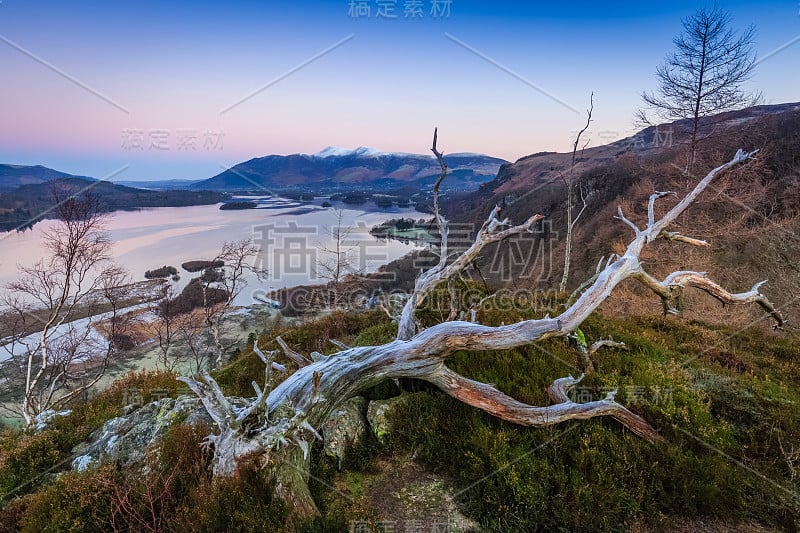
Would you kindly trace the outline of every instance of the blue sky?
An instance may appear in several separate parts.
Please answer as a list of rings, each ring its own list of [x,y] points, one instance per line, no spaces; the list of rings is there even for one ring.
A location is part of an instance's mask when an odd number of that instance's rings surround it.
[[[655,67],[671,49],[671,40],[680,30],[680,19],[702,6],[701,2],[619,2],[609,6],[596,2],[529,3],[455,0],[439,3],[437,15],[431,13],[433,0],[366,1],[370,15],[351,13],[351,1],[202,2],[1,0],[0,5],[0,162],[44,165],[73,173],[127,180],[178,178],[202,180],[239,161],[274,153],[313,153],[329,145],[352,147],[366,145],[389,151],[425,152],[429,147],[433,126],[440,127],[440,147],[447,152],[482,152],[512,160],[542,150],[568,151],[572,135],[582,126],[590,92],[596,93],[591,143],[601,144],[630,134],[641,91],[653,88]],[[796,75],[800,61],[800,42],[785,46],[800,35],[800,6],[795,2],[719,2],[732,13],[736,29],[754,23],[758,31],[756,51],[763,60],[749,86],[762,90],[767,104],[799,100]],[[381,5],[394,7],[395,18],[377,17]],[[420,6],[422,17],[404,17],[404,11]]]

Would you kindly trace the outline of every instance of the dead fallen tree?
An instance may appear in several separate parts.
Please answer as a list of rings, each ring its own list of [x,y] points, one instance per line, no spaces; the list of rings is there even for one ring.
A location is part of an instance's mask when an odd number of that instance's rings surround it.
[[[611,416],[643,439],[661,438],[650,424],[615,401],[613,392],[601,400],[579,404],[569,399],[568,392],[581,378],[567,377],[555,380],[548,390],[553,405],[533,406],[517,401],[490,385],[465,378],[446,367],[447,358],[459,350],[479,351],[512,349],[549,338],[571,335],[620,283],[629,278],[639,280],[661,297],[667,312],[676,312],[675,298],[684,287],[697,287],[726,304],[758,303],[775,319],[777,328],[784,324],[780,313],[759,290],[761,282],[744,294],[731,294],[700,272],[676,272],[659,281],[644,270],[639,258],[644,247],[659,237],[681,240],[679,235],[665,230],[695,200],[716,177],[750,160],[756,153],[739,151],[732,160],[714,169],[660,219],[655,218],[654,203],[665,194],[655,193],[648,204],[648,224],[641,229],[619,210],[619,216],[635,233],[624,254],[603,261],[592,282],[560,315],[495,327],[469,322],[452,320],[424,329],[415,319],[417,308],[438,284],[447,282],[468,266],[487,245],[529,230],[543,217],[535,215],[516,227],[500,217],[500,208],[494,208],[470,247],[454,259],[448,257],[447,224],[435,205],[434,214],[442,236],[439,264],[421,274],[399,317],[397,339],[381,346],[341,347],[341,351],[328,357],[314,352],[308,358],[282,343],[284,355],[301,367],[272,390],[252,383],[257,396],[246,405],[238,407],[226,398],[211,375],[182,379],[201,399],[220,431],[208,438],[214,449],[214,474],[218,476],[234,475],[241,461],[255,459],[272,469],[278,493],[300,513],[309,514],[317,511],[306,484],[310,441],[320,437],[315,429],[345,400],[388,379],[413,378],[432,383],[450,396],[502,419],[525,426],[546,427],[566,421]],[[279,351],[265,354],[255,347],[265,364],[265,384],[271,371],[283,368],[272,361]],[[438,151],[434,134],[433,150],[442,165],[440,184],[447,170]]]

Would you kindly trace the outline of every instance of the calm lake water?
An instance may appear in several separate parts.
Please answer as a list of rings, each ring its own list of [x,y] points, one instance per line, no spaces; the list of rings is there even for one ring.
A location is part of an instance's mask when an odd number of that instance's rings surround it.
[[[180,268],[181,262],[212,259],[221,249],[223,242],[251,238],[261,249],[255,265],[268,270],[268,278],[264,283],[252,278],[236,303],[242,305],[253,303],[252,294],[257,291],[263,294],[266,290],[302,284],[323,282],[318,264],[332,262],[336,256],[330,250],[334,248],[335,239],[331,235],[338,223],[339,209],[342,209],[342,227],[349,229],[340,246],[355,271],[370,271],[413,250],[414,244],[376,239],[367,232],[372,226],[388,219],[401,217],[418,219],[430,217],[411,208],[393,208],[381,210],[370,204],[374,210],[334,203],[333,208],[321,208],[321,201],[302,205],[282,199],[263,199],[259,209],[223,211],[218,205],[171,208],[158,208],[129,212],[116,212],[109,216],[107,226],[112,240],[114,258],[127,269],[134,281],[143,280],[145,271],[165,265],[175,266],[181,274],[180,289],[193,275]],[[48,220],[38,223],[29,231],[0,233],[0,288],[18,276],[17,264],[31,265],[43,257],[42,233],[56,222]]]

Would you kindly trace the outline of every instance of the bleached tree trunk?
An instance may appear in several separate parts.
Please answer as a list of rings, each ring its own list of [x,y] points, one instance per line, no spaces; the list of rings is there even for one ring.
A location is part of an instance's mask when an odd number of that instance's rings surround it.
[[[525,426],[544,427],[570,420],[580,420],[600,416],[611,416],[633,432],[647,439],[661,438],[648,422],[615,401],[613,392],[602,400],[579,404],[570,400],[567,393],[580,379],[572,376],[555,380],[548,391],[553,405],[531,406],[515,400],[490,385],[468,379],[450,370],[445,364],[449,356],[460,350],[479,351],[509,350],[549,338],[570,335],[608,297],[617,285],[629,278],[638,279],[662,298],[666,310],[673,312],[675,293],[687,285],[698,288],[726,303],[758,303],[782,326],[783,318],[759,290],[760,283],[747,293],[731,294],[698,272],[677,272],[660,281],[647,274],[639,260],[643,248],[657,238],[695,199],[715,177],[748,160],[755,154],[739,151],[732,160],[711,171],[694,189],[659,220],[655,220],[653,206],[660,194],[651,198],[647,226],[639,228],[619,211],[619,217],[636,232],[624,254],[609,260],[590,286],[560,315],[495,327],[461,321],[446,322],[421,330],[413,318],[416,308],[438,283],[444,282],[462,269],[488,244],[527,230],[540,218],[537,214],[520,226],[505,227],[509,224],[496,218],[500,210],[495,208],[471,247],[449,264],[443,258],[436,266],[419,276],[414,292],[400,316],[397,339],[384,345],[346,348],[330,357],[314,353],[311,360],[280,342],[286,356],[301,367],[272,390],[262,389],[253,382],[256,398],[243,407],[236,407],[224,396],[214,379],[208,373],[196,378],[182,378],[202,400],[211,417],[218,423],[220,432],[208,438],[214,446],[214,475],[233,475],[244,458],[261,457],[265,464],[272,464],[272,471],[287,500],[298,505],[298,513],[315,513],[313,502],[309,502],[300,477],[287,475],[302,469],[297,460],[298,449],[307,460],[311,439],[319,437],[315,429],[345,400],[388,379],[412,378],[430,382],[454,398],[508,421]],[[269,383],[270,371],[283,368],[272,361],[277,352],[264,355],[256,344],[255,349],[265,363],[265,383]],[[446,257],[447,226],[442,218],[442,258]],[[287,460],[297,468],[274,468],[277,462],[284,464]]]

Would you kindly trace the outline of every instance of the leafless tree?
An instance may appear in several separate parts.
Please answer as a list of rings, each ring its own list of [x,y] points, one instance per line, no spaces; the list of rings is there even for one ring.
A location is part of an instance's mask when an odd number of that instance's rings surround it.
[[[208,438],[214,449],[214,475],[223,476],[234,475],[241,460],[260,457],[264,466],[272,468],[278,494],[300,513],[312,514],[318,512],[305,482],[310,450],[309,439],[320,438],[316,428],[345,400],[382,381],[399,378],[413,378],[430,382],[452,397],[503,419],[524,426],[547,427],[569,420],[580,420],[610,415],[643,439],[661,439],[648,422],[615,401],[613,392],[603,399],[579,404],[570,399],[567,392],[581,381],[571,376],[555,380],[548,390],[552,405],[537,408],[514,399],[492,386],[469,379],[449,369],[445,363],[452,354],[461,351],[509,350],[548,338],[571,335],[625,279],[637,279],[661,297],[666,312],[677,312],[675,303],[683,287],[696,287],[727,304],[758,303],[782,326],[783,317],[759,290],[761,282],[745,293],[732,294],[699,272],[678,271],[659,281],[646,272],[639,258],[645,246],[660,237],[680,240],[679,235],[665,230],[705,190],[714,178],[750,160],[756,152],[745,153],[740,150],[730,161],[710,171],[690,193],[670,208],[659,220],[655,218],[654,203],[665,194],[653,195],[648,204],[648,221],[642,228],[619,211],[619,218],[635,232],[624,253],[606,259],[593,282],[558,316],[526,320],[498,327],[457,320],[448,321],[423,329],[414,316],[420,305],[436,287],[466,269],[487,245],[529,230],[543,217],[535,215],[516,227],[500,217],[500,207],[494,208],[469,248],[450,261],[447,252],[447,222],[435,208],[435,215],[441,228],[441,257],[437,264],[420,275],[399,319],[397,339],[379,346],[348,347],[339,343],[340,351],[329,357],[315,352],[305,357],[278,339],[284,355],[301,368],[270,390],[269,385],[276,352],[263,353],[255,343],[254,348],[265,364],[264,388],[253,382],[256,398],[242,407],[226,398],[216,382],[207,372],[194,378],[180,377],[198,395],[220,431]]]
[[[178,347],[183,350],[176,358],[181,362],[187,363],[190,372],[197,373],[205,371],[212,365],[214,353],[209,349],[213,342],[206,324],[192,313],[186,313],[176,317],[175,323],[176,339],[179,343]]]
[[[150,322],[151,330],[158,345],[159,352],[158,365],[169,371],[174,370],[179,363],[181,358],[175,355],[175,346],[180,337],[182,321],[175,309],[175,289],[170,285],[164,294],[163,298],[150,308],[150,312],[154,319]]]
[[[695,161],[699,123],[701,118],[717,113],[752,104],[761,97],[757,94],[747,94],[740,86],[752,76],[755,65],[755,55],[753,51],[755,28],[751,25],[739,34],[730,29],[731,15],[714,4],[713,8],[704,7],[682,21],[683,32],[673,40],[675,49],[656,70],[658,84],[657,93],[643,92],[642,97],[644,103],[662,117],[671,120],[692,119],[689,153],[687,160],[686,173],[690,172]],[[639,115],[640,121],[650,123],[645,110],[640,110]]]
[[[11,325],[10,343],[5,345],[12,352],[12,363],[21,369],[22,390],[19,411],[28,426],[35,424],[38,416],[47,411],[61,408],[96,384],[104,374],[122,334],[119,317],[120,304],[126,296],[128,278],[123,269],[110,260],[111,243],[104,229],[105,217],[96,198],[90,194],[66,197],[57,189],[53,189],[53,199],[58,220],[43,235],[43,247],[48,255],[31,266],[19,266],[19,278],[8,285],[1,302],[15,318]]]
[[[353,270],[352,266],[351,249],[347,246],[347,242],[352,232],[353,227],[343,225],[343,209],[337,211],[336,225],[329,228],[325,228],[326,233],[330,236],[333,242],[330,246],[319,243],[319,250],[326,256],[319,260],[317,264],[316,273],[318,277],[328,280],[334,284],[338,284],[346,273],[351,273]]]
[[[565,253],[563,274],[559,287],[559,291],[564,292],[567,286],[569,276],[573,235],[573,231],[579,220],[585,211],[588,203],[588,191],[578,185],[582,206],[576,216],[574,212],[576,205],[576,182],[575,171],[578,149],[582,135],[587,131],[592,120],[593,106],[593,92],[590,96],[590,106],[587,112],[587,121],[585,126],[578,133],[573,144],[573,148],[570,168],[566,175],[562,175],[562,179],[567,189],[567,217],[565,243]],[[585,143],[581,150],[586,147]]]
[[[224,242],[220,254],[213,259],[212,263],[220,262],[224,266],[209,268],[201,278],[203,294],[203,310],[205,324],[212,340],[216,354],[214,362],[216,366],[220,366],[229,350],[238,343],[238,340],[226,340],[223,335],[223,323],[234,308],[234,302],[247,285],[247,275],[255,275],[259,280],[265,276],[265,272],[254,267],[254,258],[258,255],[259,249],[249,238],[240,241]],[[213,289],[224,291],[225,295],[223,301],[219,302],[214,301],[209,297]]]

